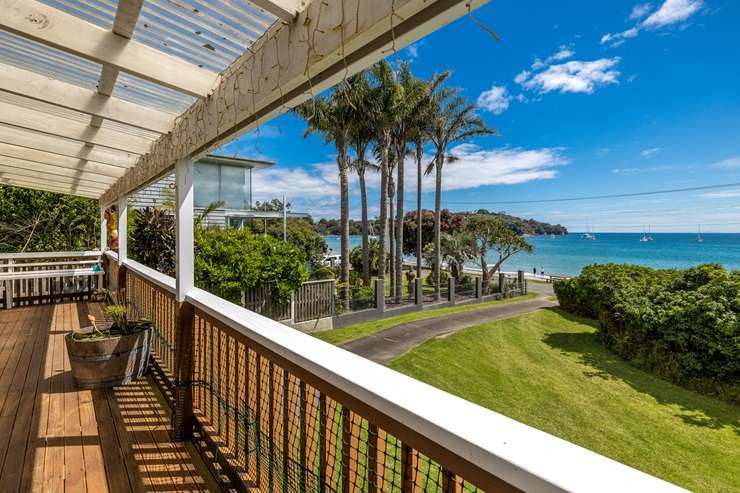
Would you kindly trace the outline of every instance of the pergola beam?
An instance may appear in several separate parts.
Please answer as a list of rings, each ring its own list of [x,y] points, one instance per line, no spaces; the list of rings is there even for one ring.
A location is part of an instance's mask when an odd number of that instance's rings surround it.
[[[106,30],[72,15],[34,0],[0,0],[0,10],[3,14],[0,18],[0,27],[15,34],[96,62],[193,96],[204,96],[209,93],[218,75],[193,64],[166,54],[156,49]]]
[[[66,157],[86,160],[123,169],[132,167],[138,159],[138,155],[98,146],[90,146],[82,142],[65,139],[29,130],[0,124],[0,143],[10,144],[14,146],[36,151],[40,151]]]
[[[102,191],[101,187],[97,184],[81,183],[81,182],[51,175],[46,175],[39,173],[17,173],[9,171],[0,170],[0,178],[5,178],[16,181],[43,186],[68,187],[75,188],[99,195]]]
[[[0,184],[35,190],[40,190],[49,192],[80,196],[88,198],[96,199],[99,197],[99,193],[80,189],[68,186],[58,186],[45,184],[41,185],[37,183],[19,180],[3,178],[0,175]]]
[[[288,22],[292,21],[299,12],[305,8],[306,2],[305,0],[250,0],[251,3],[260,8]]]
[[[17,159],[42,164],[48,166],[52,166],[63,169],[74,170],[81,172],[91,173],[116,178],[123,176],[126,168],[118,167],[102,163],[75,157],[71,157],[13,145],[0,142],[0,158],[4,157]]]
[[[152,141],[143,138],[104,128],[92,128],[89,124],[50,114],[44,112],[7,103],[0,102],[0,122],[10,125],[92,144],[99,145],[131,153],[140,154],[146,153],[150,148]]]
[[[109,186],[117,178],[104,175],[66,168],[62,168],[43,164],[4,156],[0,156],[0,170],[16,173],[21,173],[25,170],[34,171],[51,175],[60,176],[77,179],[82,179],[102,185]]]
[[[103,201],[111,201],[121,194],[130,192],[170,170],[176,162],[185,157],[196,158],[252,129],[341,81],[345,77],[364,69],[388,54],[457,19],[485,4],[489,0],[315,0],[291,22],[275,24],[243,55],[224,71],[211,96],[197,101],[178,118],[171,133],[161,136],[153,145],[151,151],[104,195]]]
[[[117,98],[109,97],[81,87],[46,77],[40,74],[0,63],[0,90],[52,104],[87,114],[156,132],[165,133],[169,131],[176,115],[138,105]]]

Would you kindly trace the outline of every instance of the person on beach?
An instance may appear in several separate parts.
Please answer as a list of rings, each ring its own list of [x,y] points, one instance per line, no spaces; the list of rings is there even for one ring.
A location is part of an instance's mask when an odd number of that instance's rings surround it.
[[[537,274],[537,270],[536,267],[533,267],[533,273],[536,277]]]

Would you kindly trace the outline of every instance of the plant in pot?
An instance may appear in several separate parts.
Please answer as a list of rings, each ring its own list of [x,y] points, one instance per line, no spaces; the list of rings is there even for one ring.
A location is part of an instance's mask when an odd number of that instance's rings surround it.
[[[77,385],[82,388],[105,388],[127,383],[135,379],[142,378],[148,369],[153,335],[152,322],[146,319],[132,321],[128,319],[126,306],[121,305],[111,305],[106,308],[106,314],[110,321],[98,326],[95,316],[87,315],[92,326],[66,334],[65,340],[73,376]]]

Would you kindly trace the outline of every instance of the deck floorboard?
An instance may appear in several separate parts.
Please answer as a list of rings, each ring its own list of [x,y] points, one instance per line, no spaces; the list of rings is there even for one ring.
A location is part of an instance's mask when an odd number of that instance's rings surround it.
[[[207,491],[213,480],[206,481],[200,463],[191,456],[189,448],[172,440],[170,432],[170,411],[163,404],[153,381],[149,378],[107,390],[81,390],[74,385],[64,341],[66,332],[85,324],[88,312],[101,316],[102,306],[91,302],[74,302],[0,310],[0,491],[98,492]]]

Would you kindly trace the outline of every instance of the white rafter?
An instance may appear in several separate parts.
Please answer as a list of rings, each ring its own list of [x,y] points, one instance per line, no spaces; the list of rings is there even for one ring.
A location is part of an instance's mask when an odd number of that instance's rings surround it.
[[[0,27],[20,36],[117,69],[170,88],[195,96],[204,96],[209,93],[216,78],[216,74],[174,57],[167,55],[156,49],[106,30],[86,21],[34,0],[0,0]]]
[[[67,157],[93,161],[124,169],[132,167],[138,159],[138,155],[99,146],[89,146],[82,142],[57,137],[30,130],[0,124],[0,142],[28,149],[41,151]]]
[[[105,128],[92,128],[88,124],[36,110],[3,102],[0,102],[0,122],[18,127],[24,128],[79,141],[137,154],[145,154],[152,144],[150,140],[126,134]]]
[[[4,64],[0,64],[0,90],[12,93],[102,118],[161,133],[165,133],[169,131],[176,115],[138,105],[102,94],[32,72]]]

